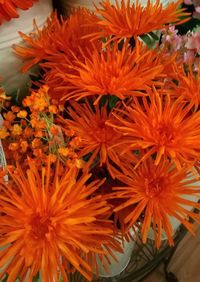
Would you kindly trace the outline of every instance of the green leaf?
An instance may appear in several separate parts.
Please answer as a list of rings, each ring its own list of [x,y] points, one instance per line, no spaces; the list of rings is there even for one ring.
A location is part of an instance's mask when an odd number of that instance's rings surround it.
[[[159,36],[155,33],[157,32],[149,32],[148,34],[144,34],[139,36],[144,42],[147,46],[152,47],[154,47],[156,42],[159,41]]]
[[[33,282],[39,282],[40,280],[40,278],[39,271],[36,276],[33,278]]]
[[[8,277],[7,273],[1,282],[6,282]]]
[[[153,40],[152,39],[148,34],[144,34],[139,36],[147,46],[152,47],[155,41]]]
[[[152,38],[153,39],[157,41],[159,40],[159,38],[156,33],[152,32],[149,33],[149,34]]]
[[[99,103],[101,107],[105,105],[108,99],[108,95],[103,95],[105,96],[101,96],[103,97],[101,98]]]
[[[119,100],[119,98],[115,96],[109,96],[109,100],[108,104],[110,109],[114,108],[116,105],[116,104]]]

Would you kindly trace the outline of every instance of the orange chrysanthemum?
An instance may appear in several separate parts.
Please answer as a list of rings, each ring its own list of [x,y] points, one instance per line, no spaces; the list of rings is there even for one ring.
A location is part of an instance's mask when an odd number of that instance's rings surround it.
[[[4,0],[0,0],[0,26],[5,19],[5,21],[9,21],[13,18],[18,18],[19,16],[17,9],[26,10],[31,7],[34,3],[35,2],[39,0]]]
[[[112,253],[112,250],[120,250],[120,246],[113,237],[113,227],[110,221],[106,220],[110,213],[108,204],[103,199],[100,195],[90,197],[98,188],[103,182],[95,181],[88,183],[90,175],[86,174],[78,178],[79,171],[74,167],[67,170],[59,177],[60,168],[59,163],[55,170],[51,170],[49,161],[47,168],[43,168],[42,173],[38,172],[34,164],[30,162],[30,168],[25,174],[18,165],[14,173],[9,168],[10,179],[9,183],[1,183],[0,188],[2,192],[0,196],[0,269],[5,268],[0,274],[0,281],[6,272],[8,275],[8,281],[14,281],[18,276],[23,282],[27,276],[29,281],[32,281],[34,276],[39,272],[42,274],[42,280],[46,282],[59,281],[59,277],[62,277],[64,282],[68,281],[67,274],[71,266],[78,271],[87,279],[91,281],[92,266],[91,261],[95,262],[96,254],[103,258],[107,255],[107,251]]]
[[[187,101],[188,101],[194,105],[196,109],[199,107],[200,103],[200,66],[198,71],[196,72],[193,71],[192,66],[193,65],[189,64],[189,69],[186,73],[183,66],[179,67],[175,67],[175,73],[174,78],[176,78],[178,82],[178,84],[173,84],[173,86],[172,95],[179,96],[183,96],[183,98]]]
[[[111,4],[109,0],[104,0],[101,4],[101,8],[96,9],[101,18],[98,23],[102,31],[94,33],[90,35],[94,38],[103,38],[111,36],[111,40],[126,38],[129,38],[148,33],[154,30],[162,29],[165,24],[174,23],[178,24],[182,23],[187,20],[180,18],[189,14],[184,13],[184,9],[177,9],[182,1],[182,0],[177,1],[176,3],[172,2],[168,4],[166,8],[163,8],[159,0],[156,1],[156,3],[152,3],[149,0],[146,7],[143,6],[137,1],[131,5],[130,0],[122,0],[120,5],[118,0],[116,0],[116,5]]]
[[[164,96],[161,96],[155,91],[147,97],[143,97],[141,101],[135,99],[135,103],[130,106],[125,107],[125,110],[113,115],[118,119],[118,124],[116,125],[110,122],[107,123],[115,128],[116,128],[128,138],[126,142],[127,150],[140,149],[146,149],[144,156],[140,160],[138,164],[150,156],[156,153],[155,164],[158,165],[161,160],[162,156],[166,156],[173,160],[179,170],[183,165],[193,165],[200,157],[200,112],[193,113],[191,110],[192,105],[182,100],[182,96],[175,100],[168,95]]]
[[[135,171],[134,167],[129,166],[129,175],[126,176],[122,174],[117,175],[118,179],[127,185],[124,187],[116,187],[112,189],[115,191],[112,196],[116,198],[120,198],[126,201],[115,209],[116,212],[121,211],[128,207],[133,206],[132,210],[129,213],[124,219],[125,224],[130,228],[138,219],[142,220],[141,230],[143,241],[145,244],[148,235],[148,231],[151,225],[152,225],[154,232],[154,236],[157,247],[159,247],[161,243],[161,239],[162,229],[166,233],[170,245],[173,244],[173,230],[170,221],[170,216],[179,220],[190,232],[194,233],[193,226],[189,221],[189,217],[199,221],[200,216],[186,209],[186,206],[200,209],[200,205],[194,199],[195,197],[197,201],[200,195],[199,181],[199,177],[195,178],[193,174],[187,174],[186,170],[177,171],[174,165],[165,159],[156,166],[153,160],[151,158],[143,162]],[[194,200],[190,200],[191,195]]]
[[[124,139],[121,133],[117,133],[114,129],[107,125],[106,126],[106,121],[110,119],[110,115],[107,111],[107,105],[101,107],[98,105],[92,107],[86,99],[86,103],[82,104],[79,104],[75,102],[71,102],[71,107],[69,107],[67,112],[70,117],[69,119],[61,119],[63,126],[67,126],[67,127],[74,131],[75,136],[77,136],[80,140],[78,148],[79,150],[78,157],[83,157],[91,153],[91,155],[84,168],[85,170],[90,168],[96,158],[99,157],[100,166],[106,165],[109,171],[113,178],[115,177],[116,170],[114,166],[112,165],[113,163],[119,167],[122,167],[122,163],[119,157],[120,153],[120,147],[110,148],[110,147]]]
[[[35,32],[28,35],[21,33],[20,34],[26,45],[15,45],[14,48],[17,55],[23,59],[25,63],[21,70],[25,72],[34,65],[39,63],[45,72],[45,83],[51,88],[51,97],[58,99],[63,96],[62,91],[57,91],[57,86],[61,86],[66,84],[63,79],[57,76],[57,73],[63,72],[64,73],[70,73],[73,71],[68,67],[69,61],[72,63],[74,59],[73,55],[74,53],[80,62],[84,60],[82,53],[83,50],[85,55],[90,53],[94,46],[98,49],[101,49],[102,44],[99,40],[95,40],[91,44],[90,40],[82,38],[84,35],[99,31],[99,28],[96,23],[98,19],[93,13],[88,10],[83,8],[72,10],[70,17],[66,19],[58,18],[57,14],[53,13],[41,31],[35,23]]]
[[[64,67],[66,63],[65,56],[68,60],[72,58],[71,49],[80,59],[81,55],[79,48],[81,48],[87,51],[91,49],[92,43],[87,39],[82,39],[83,36],[89,33],[94,32],[100,30],[95,23],[98,19],[93,13],[88,10],[83,8],[80,8],[73,11],[69,18],[65,19],[59,19],[56,13],[52,13],[51,17],[47,19],[47,23],[41,30],[38,28],[36,23],[34,23],[35,28],[35,32],[31,32],[29,35],[23,34],[21,31],[20,34],[26,45],[15,45],[14,48],[16,54],[25,60],[28,60],[23,67],[21,71],[25,72],[32,66],[45,60],[45,64],[43,64],[44,69],[51,69],[57,67]],[[101,45],[97,40],[93,44]],[[90,22],[93,26],[88,26]]]
[[[84,62],[80,61],[78,57],[74,54],[74,59],[69,64],[69,69],[73,70],[73,73],[65,72],[61,72],[57,74],[66,84],[62,86],[57,85],[57,89],[63,93],[63,97],[62,100],[77,99],[97,94],[99,96],[95,102],[96,104],[103,95],[114,95],[122,99],[130,95],[143,95],[142,91],[152,84],[155,77],[159,76],[163,69],[162,63],[154,64],[158,54],[152,50],[144,47],[142,43],[136,40],[136,45],[133,50],[128,44],[124,44],[122,50],[119,49],[117,43],[102,50],[94,49],[88,57],[88,54],[84,54]]]

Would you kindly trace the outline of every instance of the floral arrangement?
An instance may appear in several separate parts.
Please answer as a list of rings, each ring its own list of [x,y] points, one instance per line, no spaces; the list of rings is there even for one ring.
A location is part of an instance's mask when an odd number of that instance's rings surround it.
[[[25,61],[21,72],[27,72],[32,66],[39,65],[41,69],[40,76],[34,79],[30,91],[23,97],[8,97],[2,87],[0,93],[1,113],[4,120],[0,130],[0,136],[4,151],[1,150],[1,160],[5,157],[6,163],[2,161],[0,176],[0,270],[0,279],[7,277],[7,281],[23,280],[33,281],[40,272],[43,281],[69,281],[69,274],[76,270],[90,282],[94,273],[98,273],[97,256],[107,270],[110,256],[115,257],[115,252],[123,252],[120,241],[131,240],[130,229],[134,229],[141,233],[143,244],[147,241],[149,229],[153,229],[156,248],[161,246],[162,233],[165,232],[169,245],[173,245],[174,232],[170,219],[175,218],[194,234],[194,226],[190,219],[199,222],[200,218],[191,208],[200,209],[198,198],[200,194],[199,180],[200,140],[200,91],[199,46],[194,43],[199,33],[199,28],[181,39],[172,25],[181,25],[189,19],[189,15],[179,6],[182,1],[170,4],[164,9],[158,0],[154,5],[148,2],[146,7],[142,7],[138,2],[132,4],[128,1],[116,1],[116,5],[111,5],[109,0],[104,0],[94,13],[82,8],[73,10],[67,20],[54,13],[47,20],[45,27],[40,30],[35,22],[35,31],[28,35],[19,32],[25,44],[14,46],[15,53]],[[162,42],[159,43],[155,30],[162,30]],[[191,196],[197,197],[197,201],[191,200]]]

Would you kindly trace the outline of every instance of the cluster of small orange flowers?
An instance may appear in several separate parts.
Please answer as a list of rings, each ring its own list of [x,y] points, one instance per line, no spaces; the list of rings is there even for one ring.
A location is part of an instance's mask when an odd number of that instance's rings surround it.
[[[63,109],[58,105],[56,101],[50,100],[48,93],[49,90],[47,86],[42,86],[38,91],[32,91],[31,95],[25,98],[22,103],[22,107],[16,106],[11,106],[9,110],[5,111],[3,115],[4,120],[3,125],[0,130],[0,137],[3,141],[6,157],[9,163],[20,161],[26,164],[27,162],[27,157],[34,159],[38,165],[44,164],[47,160],[49,153],[51,157],[51,162],[54,162],[58,159],[70,166],[74,162],[81,168],[82,162],[78,160],[78,157],[75,151],[75,148],[77,144],[77,138],[73,136],[72,131],[69,139],[68,132],[62,132],[62,129],[54,123],[54,115]]]

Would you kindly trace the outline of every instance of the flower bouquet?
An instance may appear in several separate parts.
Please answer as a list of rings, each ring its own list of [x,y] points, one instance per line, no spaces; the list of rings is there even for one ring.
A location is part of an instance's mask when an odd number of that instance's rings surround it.
[[[8,96],[2,86],[0,93],[2,124],[0,131],[1,145],[0,212],[0,280],[11,282],[18,278],[22,281],[37,281],[38,277],[44,282],[70,281],[71,273],[78,271],[86,280],[91,281],[94,273],[98,277],[100,263],[108,274],[111,258],[117,261],[117,253],[123,253],[123,244],[134,239],[133,231],[140,233],[144,245],[152,230],[156,248],[160,248],[163,234],[167,237],[168,245],[173,245],[174,231],[172,220],[176,219],[194,235],[194,226],[190,219],[200,222],[200,216],[192,210],[200,208],[198,201],[200,193],[199,181],[200,139],[200,74],[198,57],[199,53],[193,49],[192,54],[186,61],[183,48],[175,48],[173,38],[178,36],[172,25],[179,25],[189,20],[189,14],[179,6],[182,1],[171,3],[164,8],[159,0],[152,4],[149,0],[144,8],[139,2],[116,1],[114,5],[106,0],[101,2],[94,13],[84,8],[72,9],[70,16],[66,19],[54,12],[47,20],[44,27],[40,28],[34,22],[34,30],[29,35],[19,32],[24,42],[13,46],[14,53],[25,62],[20,72],[25,73],[33,66],[40,65],[40,76],[31,76],[32,84],[28,92],[22,96]],[[155,30],[162,30],[161,40],[156,34]]]

